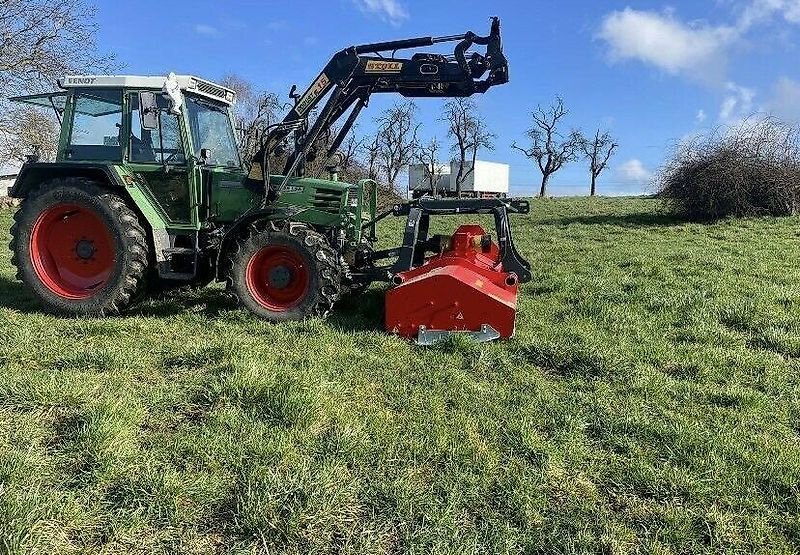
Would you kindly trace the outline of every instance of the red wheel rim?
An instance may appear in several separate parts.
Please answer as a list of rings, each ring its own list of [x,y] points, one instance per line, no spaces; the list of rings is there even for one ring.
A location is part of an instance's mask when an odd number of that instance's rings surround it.
[[[102,289],[113,271],[115,259],[114,239],[107,225],[96,212],[83,206],[65,203],[56,205],[41,213],[32,228],[30,250],[33,267],[41,283],[52,292],[67,299],[76,300],[90,298]]]
[[[294,250],[288,247],[272,245],[262,248],[249,261],[246,271],[246,285],[251,295],[260,305],[269,310],[279,312],[286,311],[298,305],[307,294],[309,287],[309,274],[307,266],[303,258]]]

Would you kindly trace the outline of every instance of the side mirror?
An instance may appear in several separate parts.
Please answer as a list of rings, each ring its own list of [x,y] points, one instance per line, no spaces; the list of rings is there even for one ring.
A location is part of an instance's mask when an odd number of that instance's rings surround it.
[[[157,103],[157,97],[155,92],[140,92],[140,109],[141,125],[142,129],[151,130],[156,130],[159,126],[159,109]]]

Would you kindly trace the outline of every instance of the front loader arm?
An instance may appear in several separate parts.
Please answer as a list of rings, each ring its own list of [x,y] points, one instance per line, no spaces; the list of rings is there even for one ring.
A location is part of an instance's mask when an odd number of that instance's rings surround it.
[[[330,130],[344,113],[351,109],[350,115],[331,144],[327,156],[332,155],[339,147],[360,113],[373,93],[396,93],[408,98],[440,97],[468,97],[474,94],[486,92],[490,87],[508,82],[508,64],[502,49],[499,18],[492,19],[490,34],[484,37],[468,32],[462,35],[439,37],[425,37],[354,46],[338,52],[302,95],[290,94],[296,103],[280,123],[272,128],[252,161],[249,179],[268,185],[268,156],[294,131],[294,149],[283,168],[285,177],[303,174],[303,163],[319,137]],[[446,42],[459,42],[452,55],[417,53],[408,59],[393,57],[397,51],[424,47]],[[309,114],[327,97],[327,102],[309,129]],[[486,46],[485,54],[467,53],[472,45]],[[274,196],[278,191],[269,191],[267,197]],[[389,51],[392,57],[383,57]]]

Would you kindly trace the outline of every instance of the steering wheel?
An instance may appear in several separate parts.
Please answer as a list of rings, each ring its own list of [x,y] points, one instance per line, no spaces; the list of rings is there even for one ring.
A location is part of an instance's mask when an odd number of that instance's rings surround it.
[[[163,164],[168,165],[172,162],[174,158],[175,158],[179,155],[181,155],[184,153],[180,150],[175,149],[167,158],[163,159]]]

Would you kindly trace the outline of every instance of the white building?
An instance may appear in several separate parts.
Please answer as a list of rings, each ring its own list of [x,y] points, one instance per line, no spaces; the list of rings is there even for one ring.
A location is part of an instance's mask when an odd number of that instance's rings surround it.
[[[510,166],[506,164],[476,160],[474,170],[470,172],[471,162],[465,168],[463,174],[467,174],[462,181],[461,191],[464,196],[473,197],[503,197],[508,196],[510,179]],[[416,198],[431,193],[430,181],[426,165],[418,164],[409,166],[409,187],[412,197]],[[437,194],[444,196],[455,196],[456,183],[459,167],[459,161],[454,161],[448,166],[441,166],[437,171],[438,179]]]
[[[0,164],[0,197],[4,197],[8,196],[8,190],[13,184],[20,167],[14,164]]]
[[[413,198],[417,198],[425,194],[431,192],[431,182],[429,168],[424,164],[415,164],[409,166],[408,177],[409,175],[409,190]],[[437,166],[435,170],[436,184],[437,193],[441,195],[449,195],[451,182],[450,169],[450,164]]]

